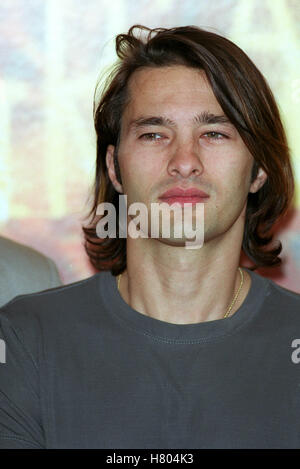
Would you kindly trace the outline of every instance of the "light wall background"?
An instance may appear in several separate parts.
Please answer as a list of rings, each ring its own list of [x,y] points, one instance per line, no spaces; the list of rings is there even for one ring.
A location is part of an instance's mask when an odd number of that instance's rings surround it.
[[[284,264],[280,269],[259,271],[264,275],[293,290],[300,292],[300,137],[299,129],[300,113],[299,31],[300,17],[300,0],[181,0],[84,0],[0,0],[0,233],[33,247],[54,259],[64,282],[68,283],[90,276],[93,272],[82,246],[81,225],[88,211],[88,195],[94,179],[95,143],[92,114],[93,94],[100,73],[116,59],[114,48],[114,37],[136,23],[152,27],[169,27],[191,24],[206,28],[226,36],[242,47],[265,75],[278,101],[289,138],[297,184],[297,194],[294,211],[278,229],[277,236],[284,245]]]

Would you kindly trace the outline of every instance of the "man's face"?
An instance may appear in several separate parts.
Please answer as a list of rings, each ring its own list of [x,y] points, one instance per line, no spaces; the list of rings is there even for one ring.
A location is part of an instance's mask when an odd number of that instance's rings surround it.
[[[134,202],[143,202],[150,212],[152,202],[161,203],[160,197],[165,191],[178,186],[185,189],[196,188],[208,194],[209,198],[205,199],[204,214],[205,242],[224,234],[237,223],[243,224],[248,193],[257,191],[267,178],[261,169],[256,179],[251,185],[251,173],[253,159],[235,127],[229,122],[215,97],[203,71],[178,65],[167,67],[141,69],[133,74],[128,85],[130,100],[123,114],[118,157],[122,180],[122,186],[117,182],[113,162],[114,146],[108,146],[106,159],[110,178],[117,190],[127,195],[128,206]]]

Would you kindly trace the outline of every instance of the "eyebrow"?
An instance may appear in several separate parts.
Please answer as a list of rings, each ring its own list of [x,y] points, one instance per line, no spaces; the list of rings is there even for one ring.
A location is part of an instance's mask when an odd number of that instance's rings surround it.
[[[176,123],[170,119],[166,117],[162,116],[151,116],[147,117],[142,117],[132,120],[129,124],[129,130],[136,130],[142,127],[151,126],[157,126],[176,127]],[[204,111],[196,115],[193,119],[194,122],[198,124],[216,124],[220,123],[233,125],[232,123],[226,115],[218,115]]]

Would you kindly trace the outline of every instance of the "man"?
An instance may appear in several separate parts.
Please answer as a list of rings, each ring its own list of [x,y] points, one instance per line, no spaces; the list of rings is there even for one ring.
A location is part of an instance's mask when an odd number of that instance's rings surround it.
[[[0,282],[0,307],[18,295],[32,293],[59,286],[61,283],[57,269],[53,261],[42,254],[31,248],[4,237],[0,237],[0,269],[1,273]]]
[[[97,135],[97,162],[94,203],[90,225],[84,228],[87,251],[93,264],[102,272],[88,279],[45,293],[32,295],[16,300],[0,311],[1,337],[6,347],[6,362],[0,365],[0,446],[14,448],[290,448],[300,446],[300,403],[299,394],[300,296],[239,265],[241,247],[256,267],[278,265],[281,246],[272,244],[271,227],[287,209],[293,195],[293,178],[287,144],[276,104],[264,78],[246,55],[230,41],[218,35],[193,27],[151,30],[133,26],[128,33],[117,37],[118,62],[95,110],[95,124]],[[150,213],[155,203],[173,205],[180,211],[192,206],[189,228],[198,221],[198,206],[204,207],[204,244],[188,250],[186,231],[177,238],[174,231],[183,224],[170,212],[170,237],[166,236],[160,227],[157,235],[153,237]],[[102,202],[112,203],[118,215],[119,195],[127,197],[127,221],[137,223],[129,212],[136,202],[147,208],[148,228],[143,222],[142,236],[121,236],[123,226],[118,226],[117,235],[98,238],[104,213],[97,209]]]

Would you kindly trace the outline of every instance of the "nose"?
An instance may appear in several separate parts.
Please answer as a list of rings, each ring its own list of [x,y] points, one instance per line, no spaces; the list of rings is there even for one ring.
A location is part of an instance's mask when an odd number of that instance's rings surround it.
[[[178,144],[174,150],[168,164],[168,171],[170,175],[175,176],[179,175],[185,178],[192,176],[198,176],[203,173],[204,167],[202,162],[199,148],[196,150],[194,145],[185,143],[181,144]]]

